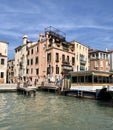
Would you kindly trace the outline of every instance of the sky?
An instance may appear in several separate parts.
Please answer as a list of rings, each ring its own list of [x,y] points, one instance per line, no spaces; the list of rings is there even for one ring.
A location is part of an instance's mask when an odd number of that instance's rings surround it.
[[[9,43],[8,48],[9,51],[8,56],[9,59],[13,59],[15,54],[15,48],[21,45],[23,40],[22,38],[24,34],[27,34],[30,41],[38,41],[39,37],[39,33],[43,33],[43,35],[46,27],[52,26],[66,33],[66,40],[69,42],[74,40],[79,42],[94,49],[104,50],[108,49],[109,50],[113,50],[113,0],[0,0],[0,41],[5,41]]]

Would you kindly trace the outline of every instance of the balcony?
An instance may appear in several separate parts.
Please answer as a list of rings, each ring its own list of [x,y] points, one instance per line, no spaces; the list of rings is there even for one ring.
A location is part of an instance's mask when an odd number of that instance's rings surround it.
[[[63,63],[61,64],[66,65],[70,65],[69,61],[65,60],[61,62]]]
[[[85,65],[86,63],[86,61],[82,59],[81,58],[80,63],[81,65]]]
[[[81,66],[80,65],[80,70],[85,71],[85,67]]]
[[[97,66],[95,66],[94,69],[97,70],[100,68]]]
[[[63,50],[68,51],[69,51],[69,47],[63,46]]]
[[[100,58],[98,57],[92,57],[89,59],[94,60],[98,60]]]

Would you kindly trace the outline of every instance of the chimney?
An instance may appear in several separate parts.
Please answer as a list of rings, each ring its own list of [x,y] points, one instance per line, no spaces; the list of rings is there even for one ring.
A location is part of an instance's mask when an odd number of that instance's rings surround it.
[[[49,38],[49,32],[46,32],[46,38]]]
[[[39,39],[41,42],[44,38],[43,34],[41,32],[39,35]]]
[[[23,44],[27,44],[28,36],[27,35],[23,35]]]

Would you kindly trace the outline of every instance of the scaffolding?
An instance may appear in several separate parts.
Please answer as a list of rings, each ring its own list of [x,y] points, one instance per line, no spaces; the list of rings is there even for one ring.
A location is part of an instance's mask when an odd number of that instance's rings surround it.
[[[63,32],[51,26],[46,28],[45,29],[45,35],[48,31],[50,33],[48,34],[54,37],[58,38],[63,41],[67,40],[66,39],[66,34]]]

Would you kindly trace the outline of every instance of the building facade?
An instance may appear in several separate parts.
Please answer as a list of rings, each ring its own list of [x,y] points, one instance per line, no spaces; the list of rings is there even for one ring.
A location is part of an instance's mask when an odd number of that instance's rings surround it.
[[[17,83],[18,79],[22,81],[25,81],[26,80],[26,76],[27,64],[27,59],[28,47],[34,45],[32,44],[36,44],[36,42],[28,41],[28,37],[29,36],[25,35],[23,37],[23,44],[22,45],[17,47],[16,49],[15,47],[15,71],[14,72],[16,81]]]
[[[74,46],[75,50],[74,49],[75,56],[75,60],[76,64],[75,65],[75,69],[73,70],[78,71],[83,71],[88,70],[88,47],[76,41],[72,41],[71,43],[73,43],[75,47]]]
[[[8,43],[3,41],[0,41],[0,83],[6,83],[7,79],[6,81],[7,75],[7,67],[8,53]]]
[[[109,72],[110,70],[110,65],[108,57],[108,52],[99,50],[94,50],[90,49],[89,52],[89,70],[96,70]]]
[[[7,71],[8,81],[6,82],[11,83],[15,83],[16,81],[14,74],[15,62],[15,60],[13,58],[12,60],[8,60],[8,66]]]
[[[56,82],[66,76],[71,71],[79,71],[88,70],[88,47],[76,41],[68,42],[66,40],[66,34],[63,32],[51,26],[45,29],[45,34],[39,34],[39,40],[38,40],[35,42],[29,41],[27,35],[24,35],[23,40],[23,45],[19,46],[15,49],[15,69],[14,73],[17,80],[20,79],[24,81],[26,80],[33,84],[37,83],[40,84],[43,82]]]
[[[108,57],[110,65],[110,71],[112,71],[113,73],[113,50],[107,50],[108,54]]]
[[[28,48],[28,52],[27,71],[27,75],[32,83],[38,82],[39,84],[42,82],[55,82],[60,79],[70,71],[74,70],[75,62],[75,60],[74,45],[67,42],[64,33],[52,27],[50,27],[45,29],[45,35],[40,34],[39,39],[39,41],[34,45]]]

